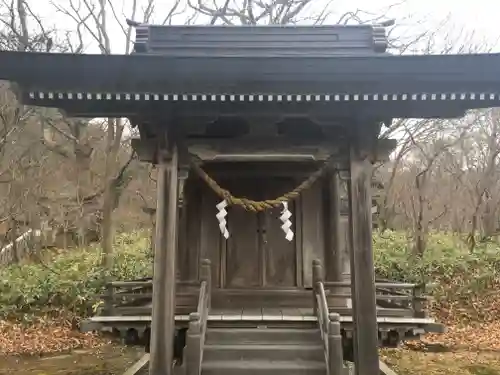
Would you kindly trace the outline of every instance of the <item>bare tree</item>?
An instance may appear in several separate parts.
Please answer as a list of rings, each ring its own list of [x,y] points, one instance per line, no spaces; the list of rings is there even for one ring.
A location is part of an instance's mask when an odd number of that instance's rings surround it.
[[[318,8],[316,2],[312,0],[219,0],[212,1],[200,0],[188,0],[189,7],[197,13],[202,16],[204,22],[211,24],[242,25],[275,24],[283,25],[304,23],[317,25],[329,22],[343,25],[352,24],[375,24],[387,21],[386,14],[406,1],[398,1],[375,14],[356,8],[340,14],[335,11],[335,1],[331,0],[324,3]]]
[[[7,230],[9,239],[13,240],[17,235],[19,226],[31,220],[30,226],[39,226],[39,218],[36,201],[32,197],[36,184],[32,178],[34,169],[39,167],[43,160],[38,147],[37,130],[37,111],[19,104],[9,90],[9,84],[4,83],[0,84],[0,187],[4,200],[0,215],[0,221],[9,223]],[[5,0],[0,3],[0,48],[4,49],[22,51],[48,51],[51,47],[53,30],[48,30],[44,28],[38,16],[34,14],[26,0],[13,0],[9,2]]]
[[[111,245],[115,226],[125,227],[122,220],[113,223],[113,216],[122,209],[144,211],[148,217],[153,210],[149,202],[154,187],[145,168],[138,167],[128,143],[129,125],[124,119],[113,119],[85,121],[63,117],[57,110],[19,107],[7,91],[0,101],[0,187],[3,195],[0,220],[20,219],[28,211],[38,212],[57,226],[62,226],[69,231],[82,231],[92,227],[100,230],[103,252],[102,265],[111,266],[113,257]],[[496,233],[500,187],[498,182],[498,116],[494,110],[458,122],[397,119],[381,133],[381,138],[398,138],[400,142],[390,162],[377,169],[386,189],[379,199],[379,229],[408,229],[415,240],[414,253],[419,256],[424,252],[428,232],[433,229],[448,229],[468,235],[471,249],[475,247],[477,238],[486,239]],[[81,53],[95,47],[103,54],[131,53],[134,23],[189,24],[194,23],[236,25],[275,24],[321,24],[325,22],[345,24],[386,23],[386,12],[371,14],[360,9],[339,13],[333,1],[320,8],[311,0],[177,0],[164,4],[155,0],[130,0],[121,2],[105,0],[70,0],[53,2],[54,8],[73,23],[70,30],[49,30],[31,9],[29,0],[0,0],[0,48],[23,51],[67,51]],[[439,30],[433,30],[417,35],[405,35],[397,25],[388,27],[391,51],[398,53],[454,53],[487,51],[487,45],[475,42],[472,35],[454,31],[444,21]],[[395,0],[389,10],[404,2]]]
[[[122,12],[122,19],[118,13],[115,3],[104,0],[86,0],[78,1],[70,0],[67,8],[52,2],[57,10],[74,21],[77,27],[76,37],[80,40],[87,34],[97,46],[102,54],[112,54],[112,39],[110,35],[109,21],[114,19],[122,32],[125,39],[123,48],[126,54],[131,53],[132,39],[132,25],[125,22],[127,18],[134,20],[141,17],[144,22],[149,21],[153,13],[155,4],[152,0],[148,1],[142,12],[142,18],[139,14],[139,5],[137,1],[132,1],[128,17]],[[104,178],[104,186],[102,198],[101,222],[102,234],[103,266],[109,269],[112,265],[113,222],[113,212],[117,208],[123,187],[130,182],[130,178],[126,178],[127,170],[135,155],[131,152],[125,163],[120,166],[119,154],[123,149],[123,137],[127,124],[126,120],[119,118],[108,118],[105,124],[106,138],[105,148],[106,152]],[[173,5],[173,13],[178,5]],[[83,28],[84,32],[77,32]]]
[[[448,162],[449,169],[456,185],[460,187],[462,198],[461,202],[466,205],[461,211],[463,217],[468,218],[468,225],[462,225],[462,231],[467,231],[467,241],[470,251],[473,251],[477,243],[477,234],[480,230],[482,241],[490,238],[498,230],[497,207],[500,202],[500,195],[498,183],[498,170],[499,164],[498,157],[500,153],[499,133],[500,129],[500,120],[496,109],[484,111],[478,111],[474,113],[474,122],[467,137],[458,144]]]

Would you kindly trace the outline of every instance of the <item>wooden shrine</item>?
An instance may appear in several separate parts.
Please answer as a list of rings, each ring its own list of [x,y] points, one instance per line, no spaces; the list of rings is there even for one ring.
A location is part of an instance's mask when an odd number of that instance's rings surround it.
[[[150,375],[194,374],[320,374],[337,375],[346,373],[345,360],[353,362],[356,375],[375,375],[379,370],[378,347],[395,344],[402,339],[442,329],[426,316],[420,287],[375,279],[372,248],[372,206],[370,190],[372,165],[387,158],[395,146],[395,140],[379,139],[381,126],[390,126],[393,118],[448,118],[461,116],[469,109],[497,106],[500,101],[500,55],[393,56],[388,53],[384,28],[377,26],[261,27],[171,26],[138,25],[133,55],[80,55],[49,53],[0,52],[0,78],[13,82],[20,101],[28,105],[58,108],[73,117],[126,117],[141,133],[132,143],[141,160],[156,164],[158,173],[154,279],[111,283],[115,291],[104,314],[89,321],[93,328],[107,326],[129,334],[141,332],[149,346]],[[340,208],[341,189],[348,196],[348,212]]]

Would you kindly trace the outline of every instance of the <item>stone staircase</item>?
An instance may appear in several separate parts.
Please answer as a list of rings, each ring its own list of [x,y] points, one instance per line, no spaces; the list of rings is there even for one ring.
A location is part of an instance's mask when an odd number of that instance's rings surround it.
[[[206,337],[202,366],[202,375],[266,375],[270,374],[277,375],[326,375],[326,368],[323,348],[318,328],[275,328],[260,327],[256,328],[207,328]]]

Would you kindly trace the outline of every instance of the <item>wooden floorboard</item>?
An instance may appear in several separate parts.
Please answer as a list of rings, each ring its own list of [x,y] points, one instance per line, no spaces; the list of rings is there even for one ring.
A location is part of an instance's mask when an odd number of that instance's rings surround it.
[[[266,321],[269,320],[275,320],[273,321],[279,320],[277,321],[283,320],[283,314],[281,310],[276,308],[263,308],[262,311],[262,320]]]
[[[299,309],[287,308],[282,309],[274,308],[247,308],[243,309],[214,309],[210,312],[209,317],[210,320],[219,320],[218,318],[223,321],[303,321],[306,314],[310,318],[313,310],[310,310],[311,315],[305,311],[301,313]]]
[[[221,320],[224,321],[242,321],[243,309],[224,309],[223,311],[219,313],[221,316]]]
[[[88,319],[89,322],[102,323],[113,323],[136,322],[138,323],[143,322],[148,323],[152,320],[150,315],[143,315],[139,316],[96,316]],[[378,317],[377,319],[378,323],[388,324],[403,325],[408,324],[412,325],[416,324],[418,325],[435,324],[435,320],[426,318],[396,317]],[[302,321],[306,320],[315,321],[317,317],[311,316],[291,316],[289,321],[294,321],[295,318],[298,321]],[[223,316],[211,313],[208,317],[209,321],[221,321]],[[189,315],[176,315],[175,320],[178,321],[189,321]],[[341,316],[340,321],[344,323],[348,323],[352,322],[352,317],[348,316]]]
[[[242,320],[247,321],[263,320],[262,310],[261,308],[247,308],[242,310]]]

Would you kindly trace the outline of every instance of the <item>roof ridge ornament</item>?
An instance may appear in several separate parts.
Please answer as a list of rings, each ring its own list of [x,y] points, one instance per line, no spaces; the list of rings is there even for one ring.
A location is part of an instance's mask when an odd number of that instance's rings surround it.
[[[130,27],[137,27],[142,25],[142,23],[126,18],[126,24]]]

